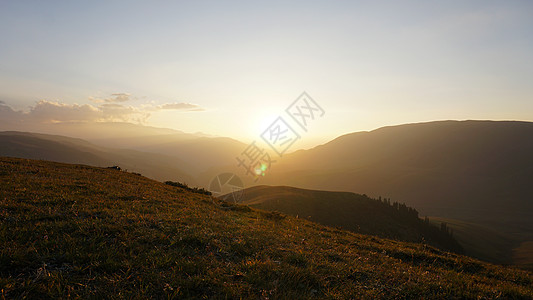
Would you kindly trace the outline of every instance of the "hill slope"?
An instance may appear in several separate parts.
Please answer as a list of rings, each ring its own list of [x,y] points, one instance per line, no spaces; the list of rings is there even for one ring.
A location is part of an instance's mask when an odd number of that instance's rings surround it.
[[[257,208],[270,211],[277,211],[330,226],[339,227],[358,233],[376,235],[382,237],[418,243],[425,242],[433,246],[450,251],[462,252],[461,246],[447,232],[443,232],[435,226],[429,224],[420,219],[416,210],[406,206],[370,198],[366,196],[348,192],[337,192],[309,190],[283,186],[255,186],[244,190],[241,203]]]
[[[227,204],[133,174],[109,169],[0,157],[0,290],[4,298],[87,297],[112,298],[274,298],[448,298],[533,298],[533,276],[527,272],[490,265],[465,257],[440,251],[431,247],[376,238],[321,226],[304,220]]]
[[[500,264],[513,264],[512,249],[515,246],[513,240],[501,233],[489,228],[459,220],[433,217],[429,217],[430,221],[436,225],[441,225],[444,221],[452,231],[453,229],[454,237],[463,247],[466,255],[487,261]],[[518,261],[514,262],[514,263],[523,266]]]

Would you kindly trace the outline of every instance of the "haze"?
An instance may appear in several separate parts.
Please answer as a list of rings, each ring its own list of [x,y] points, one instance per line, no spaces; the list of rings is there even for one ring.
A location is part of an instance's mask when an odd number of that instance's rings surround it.
[[[44,123],[68,121],[121,121],[236,138],[246,142],[253,140],[303,91],[307,91],[325,110],[325,115],[295,147],[304,148],[328,141],[341,134],[395,124],[448,119],[532,120],[533,36],[533,3],[525,1],[451,1],[436,2],[418,1],[322,1],[271,1],[267,2],[231,1],[158,2],[105,1],[81,3],[54,1],[3,1],[0,5],[0,102],[3,122],[14,116],[8,107],[23,115],[26,122]]]
[[[533,299],[533,1],[411,1],[54,1],[0,1],[0,254],[0,289],[2,298],[127,298],[256,299],[454,299]]]

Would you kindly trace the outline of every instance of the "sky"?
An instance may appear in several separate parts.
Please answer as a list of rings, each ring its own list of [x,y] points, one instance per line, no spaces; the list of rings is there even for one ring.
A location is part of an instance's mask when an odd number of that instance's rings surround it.
[[[246,142],[256,139],[279,116],[287,118],[286,110],[305,90],[325,112],[314,120],[302,137],[299,147],[308,147],[350,132],[374,129],[388,125],[450,119],[533,120],[533,1],[166,1],[0,1],[0,111],[3,118],[15,115],[42,122],[83,121],[125,121],[160,127],[232,137]]]

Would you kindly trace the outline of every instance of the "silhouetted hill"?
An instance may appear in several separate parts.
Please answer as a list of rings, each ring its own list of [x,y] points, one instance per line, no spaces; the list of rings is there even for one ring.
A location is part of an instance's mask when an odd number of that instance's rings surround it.
[[[158,136],[169,136],[180,137],[183,139],[199,137],[197,135],[185,133],[181,131],[167,128],[160,128],[125,122],[69,122],[47,123],[17,122],[13,124],[0,124],[2,130],[7,131],[21,131],[30,132],[53,135],[57,135],[73,137],[91,141],[96,140],[104,140],[109,143],[135,138]],[[118,144],[105,144],[112,147],[118,146]]]
[[[211,168],[227,165],[235,161],[235,157],[245,149],[247,145],[237,140],[225,137],[213,137],[200,133],[193,134],[166,128],[161,128],[123,122],[60,122],[62,123],[41,124],[37,126],[33,124],[15,124],[11,126],[0,124],[0,130],[11,130],[22,131],[52,135],[58,135],[81,139],[101,147],[117,149],[126,149],[165,155],[181,162],[187,162],[187,168],[182,168],[182,170],[195,177]]]
[[[533,240],[533,123],[506,121],[442,121],[386,127],[372,131],[348,134],[315,148],[286,155],[273,166],[271,173],[261,180],[261,184],[294,186],[303,188],[350,191],[367,194],[373,197],[388,197],[417,208],[422,216],[428,215],[463,220],[495,228],[504,233],[522,241]]]
[[[349,192],[336,192],[300,189],[286,186],[255,186],[244,190],[241,203],[254,207],[270,211],[276,211],[306,219],[329,226],[340,227],[354,232],[411,242],[426,243],[436,247],[450,251],[462,252],[461,247],[448,232],[442,231],[438,228],[420,219],[416,210],[398,203],[392,203],[387,199],[372,199],[366,196]]]
[[[430,246],[392,241],[331,228],[289,216],[251,209],[245,206],[234,205],[130,173],[109,169],[12,158],[0,158],[0,274],[0,290],[3,298],[194,298],[198,299],[287,298],[294,299],[427,298],[471,298],[532,298],[533,294],[531,273],[484,263],[464,256],[443,252]]]
[[[172,158],[171,161],[187,162],[187,167],[181,169],[192,176],[196,177],[212,168],[231,164],[237,155],[245,149],[247,145],[232,138],[210,136],[200,133],[186,133],[178,130],[154,127],[124,122],[67,122],[40,124],[28,123],[4,124],[0,123],[0,130],[8,130],[29,132],[48,135],[57,135],[80,139],[100,147],[116,149],[126,149],[165,155]]]
[[[5,156],[48,160],[69,163],[79,163],[100,166],[104,166],[110,162],[102,157],[103,153],[96,153],[87,147],[89,143],[85,144],[81,140],[71,139],[64,137],[60,139],[56,135],[55,137],[21,132],[0,132],[0,143],[2,146],[0,149],[0,155]]]
[[[140,173],[149,177],[160,180],[174,180],[186,182],[192,185],[196,185],[195,180],[183,170],[189,168],[187,164],[177,158],[131,150],[115,149],[100,147],[80,139],[52,135],[18,132],[0,132],[0,155],[13,157],[48,160],[60,162],[85,164],[104,167],[107,166],[119,165],[121,168]]]

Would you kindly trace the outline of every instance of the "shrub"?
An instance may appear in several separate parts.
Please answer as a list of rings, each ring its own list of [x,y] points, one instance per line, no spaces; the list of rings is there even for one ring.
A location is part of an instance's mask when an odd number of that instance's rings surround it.
[[[177,182],[169,181],[165,181],[165,184],[181,188],[194,193],[207,195],[211,195],[213,194],[209,191],[203,188],[194,187],[192,188],[187,185],[188,184]]]

